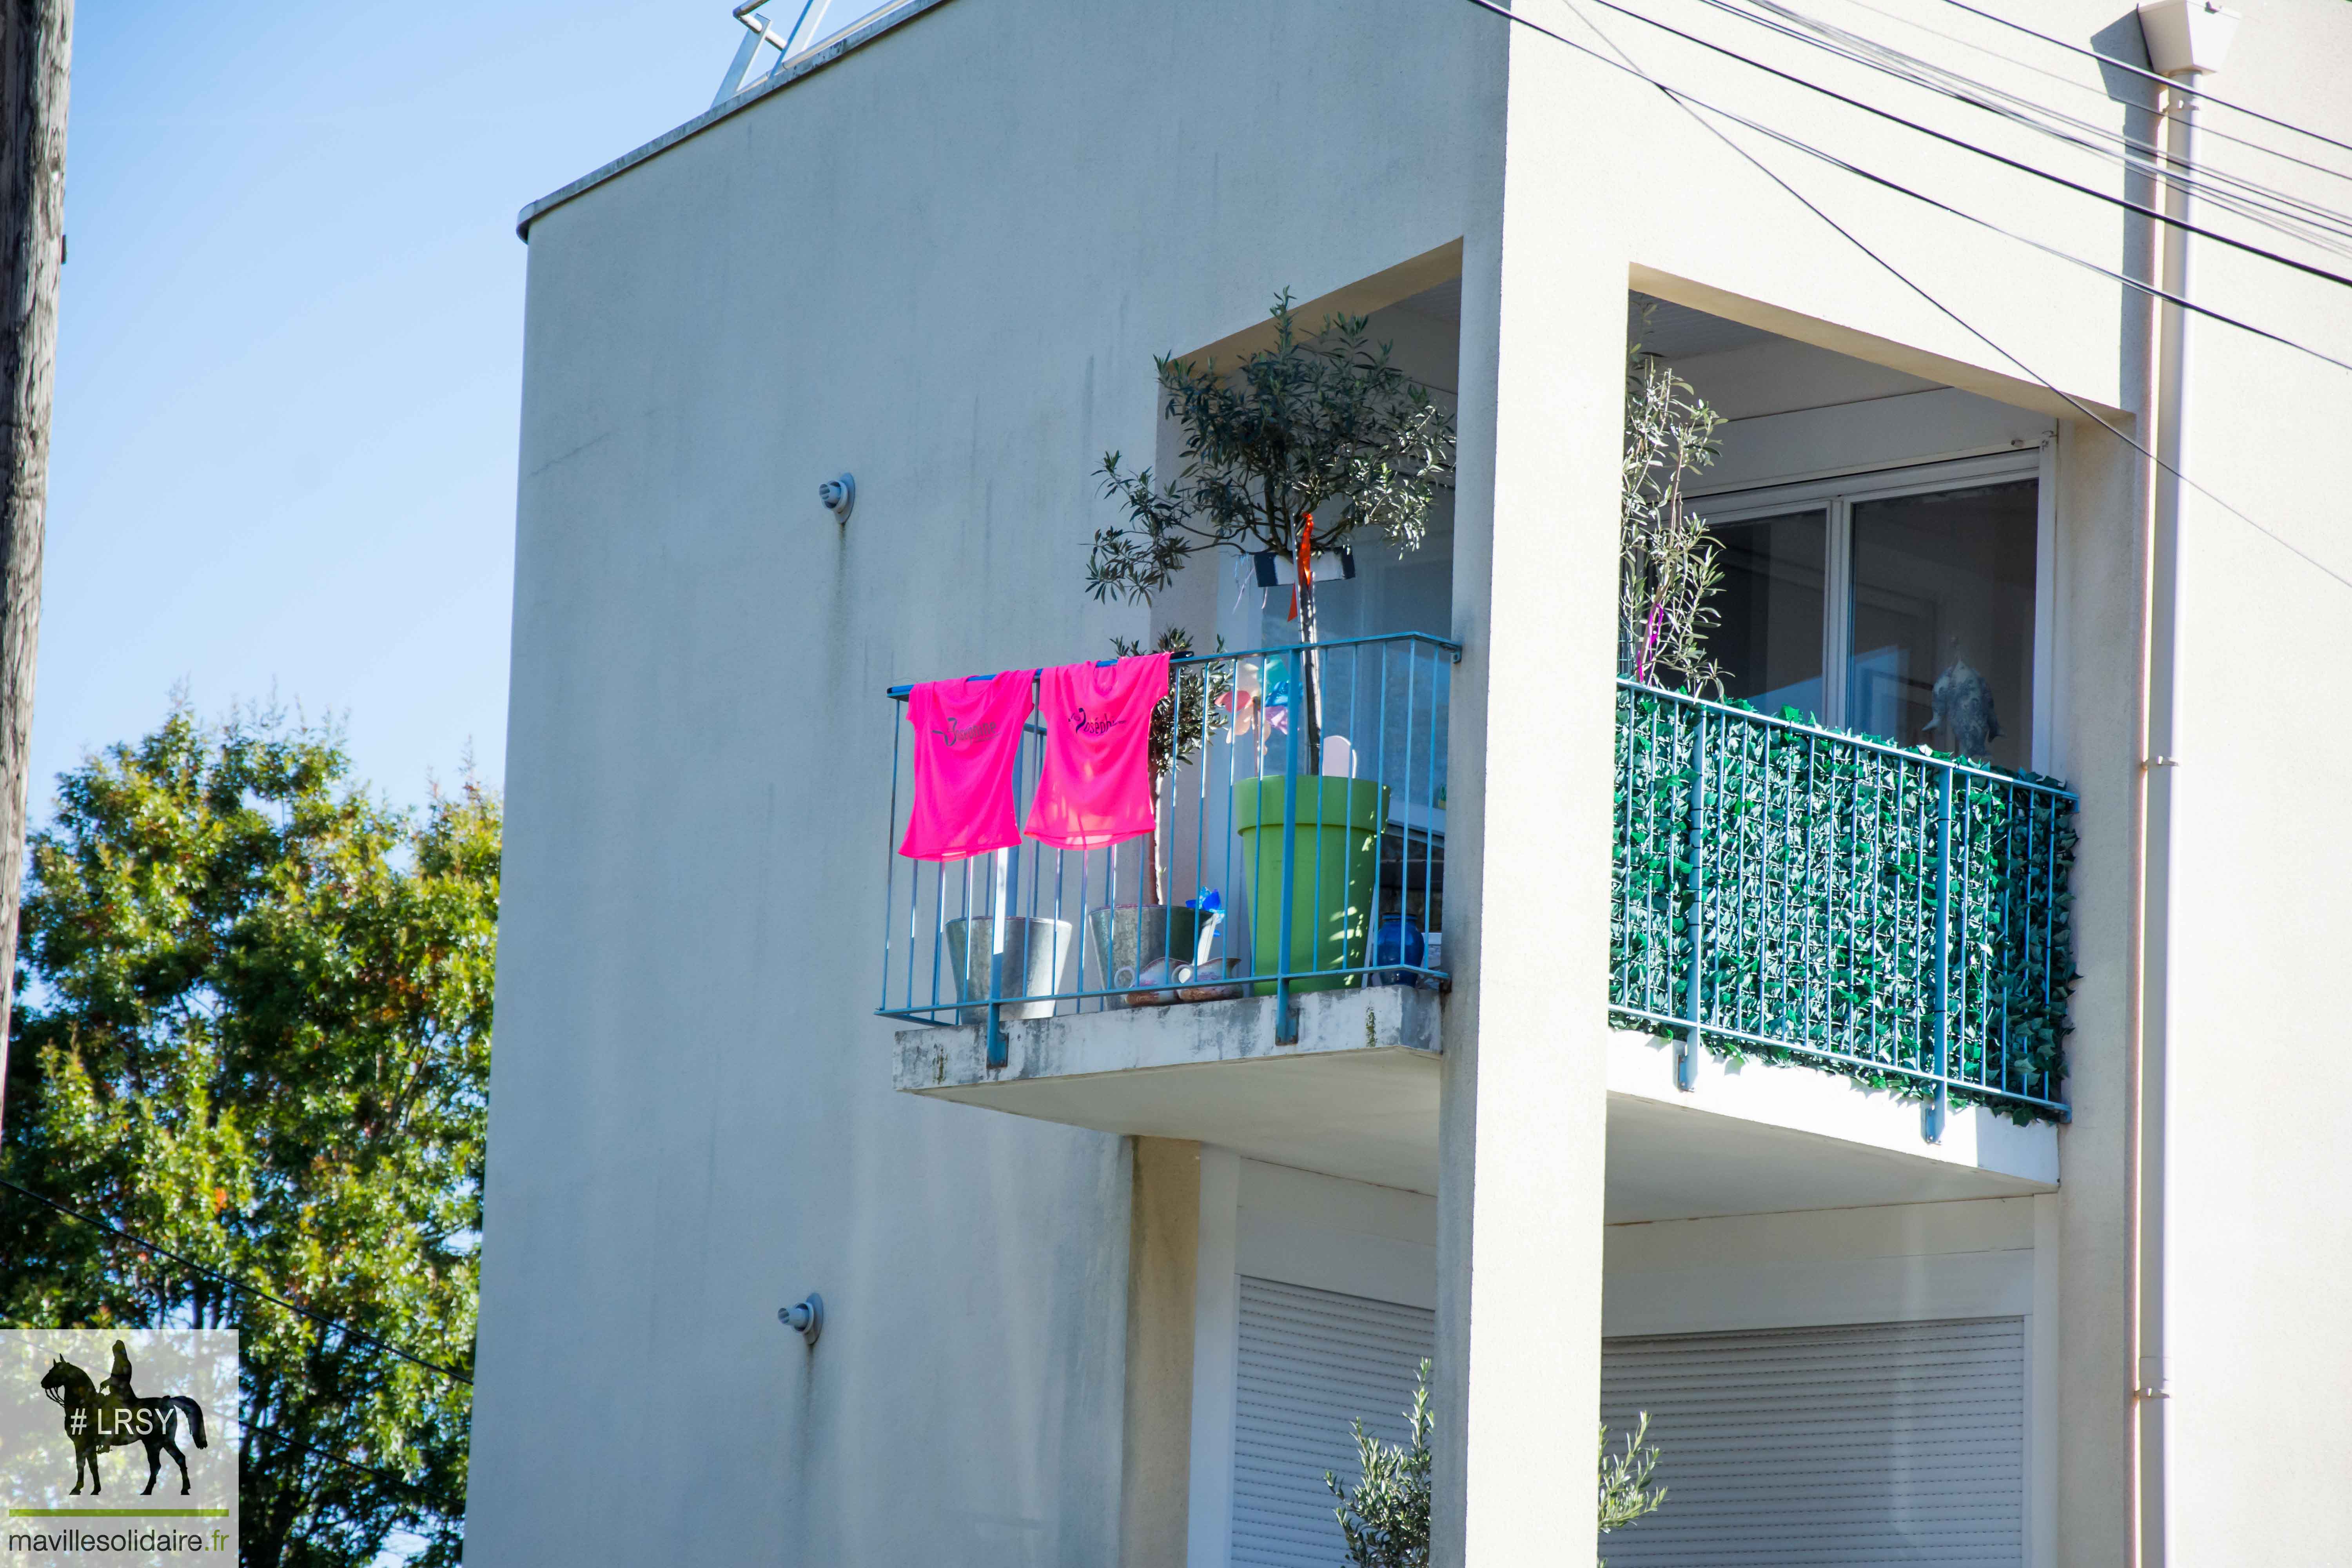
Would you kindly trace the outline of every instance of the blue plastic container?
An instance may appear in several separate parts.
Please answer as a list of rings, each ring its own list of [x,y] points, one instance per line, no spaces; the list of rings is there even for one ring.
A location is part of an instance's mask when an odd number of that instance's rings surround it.
[[[1425,942],[1422,930],[1412,918],[1399,914],[1383,917],[1375,932],[1371,963],[1376,966],[1401,964],[1420,967],[1424,963]],[[1389,970],[1374,973],[1373,984],[1417,985],[1423,977],[1404,970]]]

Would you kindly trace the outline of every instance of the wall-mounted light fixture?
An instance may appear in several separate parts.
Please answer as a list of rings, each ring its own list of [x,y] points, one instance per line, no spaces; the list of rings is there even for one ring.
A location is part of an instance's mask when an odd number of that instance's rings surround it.
[[[801,1334],[807,1345],[814,1347],[822,1333],[824,1310],[821,1295],[813,1291],[802,1302],[778,1309],[779,1322]]]
[[[823,505],[834,514],[836,523],[846,523],[855,507],[856,489],[854,475],[845,472],[836,479],[824,482],[818,488],[819,498]]]

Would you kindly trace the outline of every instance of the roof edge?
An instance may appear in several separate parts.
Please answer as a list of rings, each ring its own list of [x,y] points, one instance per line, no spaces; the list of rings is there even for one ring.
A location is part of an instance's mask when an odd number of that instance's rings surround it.
[[[830,65],[883,34],[949,1],[945,0],[899,0],[803,58],[790,68],[772,71],[758,84],[521,208],[515,224],[518,238],[528,244],[530,225],[544,214],[632,168],[648,161],[722,120]]]

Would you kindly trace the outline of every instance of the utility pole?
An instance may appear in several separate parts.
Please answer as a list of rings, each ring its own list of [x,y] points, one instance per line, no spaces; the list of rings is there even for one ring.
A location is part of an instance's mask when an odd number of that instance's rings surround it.
[[[0,305],[6,310],[0,331],[0,1119],[5,1119],[7,1058],[26,827],[29,747],[36,666],[59,272],[64,261],[63,197],[73,0],[0,0]]]

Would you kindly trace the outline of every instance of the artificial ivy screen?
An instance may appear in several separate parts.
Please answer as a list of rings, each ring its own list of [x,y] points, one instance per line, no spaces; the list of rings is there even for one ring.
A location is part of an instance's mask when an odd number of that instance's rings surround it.
[[[1700,936],[1698,1014],[1702,1038],[1721,1055],[1807,1063],[1916,1099],[1933,1096],[1934,1063],[1939,830],[1948,844],[1948,879],[1943,890],[1947,1073],[1954,1103],[1985,1102],[2019,1121],[2061,1117],[2068,988],[2074,978],[2068,888],[2074,842],[2073,797],[2052,781],[1860,740],[1784,720],[1625,682],[1618,700],[1610,995],[1615,1021],[1664,1035],[1687,1016],[1694,909]],[[1691,860],[1694,763],[1701,757],[1699,859]],[[1946,776],[1951,795],[1948,830],[1942,828]]]

